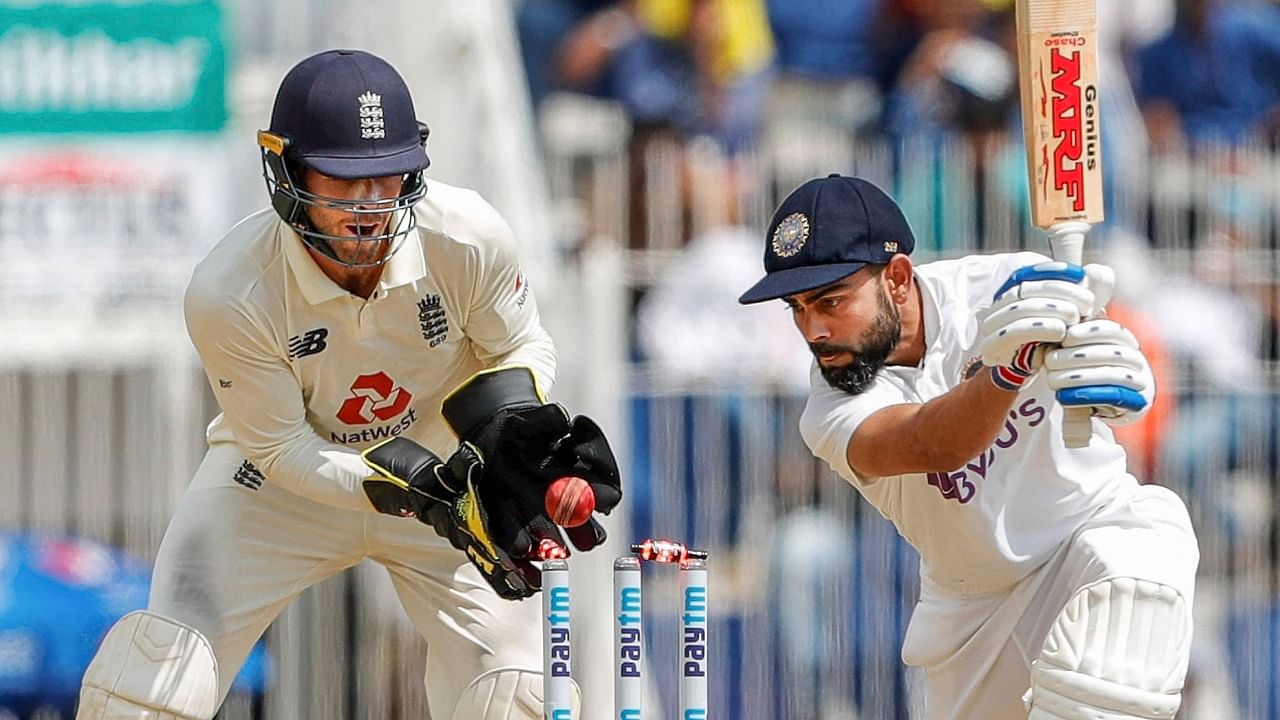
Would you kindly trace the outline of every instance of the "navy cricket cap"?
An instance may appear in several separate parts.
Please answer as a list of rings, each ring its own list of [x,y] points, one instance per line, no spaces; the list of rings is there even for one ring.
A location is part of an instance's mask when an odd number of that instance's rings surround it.
[[[775,212],[768,229],[764,258],[765,276],[738,299],[741,304],[750,304],[784,297],[822,287],[855,273],[866,265],[887,263],[896,253],[910,254],[914,247],[914,236],[900,208],[890,197],[873,184],[860,178],[834,174],[806,182],[785,198]]]
[[[345,179],[401,175],[419,172],[429,165],[408,87],[397,71],[386,61],[367,52],[356,50],[329,50],[304,59],[287,73],[277,92],[269,131],[288,139],[288,157],[329,176]]]

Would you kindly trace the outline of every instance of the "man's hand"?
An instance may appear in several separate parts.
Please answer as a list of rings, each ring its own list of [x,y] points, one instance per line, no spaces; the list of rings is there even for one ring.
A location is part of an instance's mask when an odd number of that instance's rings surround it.
[[[464,443],[449,460],[447,474],[458,480],[461,492],[449,502],[432,506],[423,522],[429,522],[439,535],[449,540],[452,545],[463,552],[500,597],[510,600],[519,600],[533,595],[541,589],[541,571],[530,561],[536,559],[536,544],[519,554],[511,554],[495,543],[493,524],[476,488],[484,470],[474,446]],[[505,533],[514,533],[515,529],[507,527]]]
[[[1124,425],[1135,421],[1144,415],[1154,398],[1154,379],[1148,362],[1131,332],[1111,320],[1095,320],[1078,324],[1068,330],[1060,348],[1046,353],[1044,363],[1050,387],[1055,391],[1058,402],[1066,407],[1092,406],[1094,415],[1113,425]]]
[[[1045,344],[1060,343],[1066,336],[1068,328],[1093,311],[1096,297],[1085,284],[1086,268],[1059,262],[1047,262],[1017,269],[994,295],[995,302],[987,312],[980,325],[978,345],[984,364],[991,367],[991,378],[996,385],[1007,390],[1016,391],[1037,372],[1042,362]]]
[[[596,511],[607,515],[621,499],[620,478],[615,458],[601,429],[591,419],[581,416],[571,418],[561,405],[545,402],[538,390],[530,369],[512,365],[478,373],[444,400],[442,415],[465,444],[474,447],[483,466],[483,479],[476,483],[480,499],[492,521],[495,544],[514,557],[524,557],[536,550],[537,543],[549,528],[563,545],[559,532],[545,515],[545,494],[552,481],[567,475],[582,477],[591,485],[596,501]],[[603,542],[607,534],[594,517],[585,524],[564,530],[575,547],[586,552]]]
[[[460,493],[460,486],[445,470],[445,464],[439,457],[414,441],[400,436],[372,446],[361,453],[362,458],[372,471],[361,484],[371,503],[379,512],[406,517],[415,517],[426,523],[427,512],[433,504],[449,502]]]
[[[515,558],[495,545],[488,515],[477,494],[475,485],[482,468],[475,449],[465,443],[445,464],[433,453],[407,438],[397,437],[366,449],[361,455],[373,472],[363,483],[364,490],[375,508],[381,512],[406,517],[414,517],[432,526],[438,534],[464,553],[485,579],[502,598],[515,600],[531,596],[540,589],[540,572],[529,560],[534,558],[530,552]],[[519,530],[531,535],[536,531],[515,527],[506,531],[513,535]]]

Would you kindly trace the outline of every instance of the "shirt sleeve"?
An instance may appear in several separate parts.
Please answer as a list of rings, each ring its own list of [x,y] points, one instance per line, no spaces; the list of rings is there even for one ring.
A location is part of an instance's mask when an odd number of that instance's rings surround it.
[[[552,340],[542,325],[533,291],[519,264],[512,230],[495,209],[477,196],[478,209],[470,219],[477,233],[476,251],[478,255],[466,324],[464,331],[473,343],[479,360],[488,367],[516,364],[530,366],[543,392],[548,392],[555,380],[556,364],[556,351]]]
[[[187,292],[184,306],[188,333],[199,355],[223,415],[223,419],[248,459],[259,468],[267,481],[328,505],[349,510],[374,511],[361,486],[369,470],[356,450],[324,441],[307,422],[303,389],[265,331],[246,308],[227,297],[197,289],[194,284]]]
[[[864,488],[874,479],[859,475],[849,466],[847,450],[854,433],[867,418],[885,407],[914,402],[909,396],[886,378],[880,377],[862,394],[852,395],[831,387],[821,375],[815,363],[811,371],[811,386],[809,398],[800,420],[800,432],[806,444],[814,455],[824,460],[839,475],[855,487]]]

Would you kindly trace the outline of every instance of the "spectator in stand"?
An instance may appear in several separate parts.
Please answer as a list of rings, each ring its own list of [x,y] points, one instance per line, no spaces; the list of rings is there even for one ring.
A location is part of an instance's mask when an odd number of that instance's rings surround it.
[[[731,158],[723,178],[725,197],[736,203],[743,175],[737,168],[739,157],[756,142],[764,98],[772,68],[773,45],[762,0],[623,0],[584,18],[547,57],[544,41],[525,41],[526,57],[531,75],[550,67],[551,89],[591,93],[619,104],[632,123],[627,149],[630,156],[630,246],[651,246],[649,209],[654,190],[672,195],[664,201],[679,215],[686,215],[691,207],[691,146],[706,147]],[[521,12],[521,27],[536,28],[534,7],[568,0],[531,0]],[[662,156],[662,166],[676,168],[671,177],[650,178],[651,157]],[[682,226],[671,246],[682,246],[692,230]],[[545,47],[542,61],[528,56],[534,46]]]
[[[767,11],[777,50],[776,66],[778,73],[771,88],[768,113],[770,122],[787,122],[821,128],[833,128],[849,132],[870,131],[878,125],[883,93],[877,82],[880,65],[879,19],[886,0],[811,0],[804,2],[789,0],[767,0]]]
[[[1139,54],[1139,98],[1155,152],[1175,150],[1185,146],[1210,142],[1234,144],[1258,132],[1274,136],[1280,127],[1280,9],[1273,4],[1247,0],[1178,0],[1175,25],[1168,34],[1143,48]]]
[[[612,54],[636,35],[629,15],[618,0],[526,0],[516,9],[516,27],[531,99],[535,110],[547,95],[557,89],[573,88],[578,91],[599,94],[605,93],[603,80]]]
[[[950,255],[986,247],[986,243],[1009,218],[1000,208],[1015,208],[1025,203],[1025,158],[1016,139],[1017,71],[1011,48],[1000,43],[1012,33],[1012,8],[994,15],[978,0],[899,0],[886,18],[886,27],[896,27],[903,38],[919,33],[912,50],[906,54],[886,104],[885,128],[893,144],[902,206],[922,217],[918,249]]]
[[[959,130],[977,142],[975,156],[982,157],[986,146],[993,140],[1001,140],[1010,121],[1017,94],[1016,62],[1007,50],[988,37],[997,27],[992,16],[978,0],[934,0],[918,4],[919,22],[924,33],[900,69],[886,108],[886,126],[891,135],[898,137],[926,134],[933,135]]]
[[[637,127],[671,129],[682,138],[709,135],[732,153],[753,142],[774,52],[762,0],[627,0],[605,3],[594,0],[529,0],[518,10],[517,21],[533,101],[538,104],[553,90],[587,93],[620,102]]]

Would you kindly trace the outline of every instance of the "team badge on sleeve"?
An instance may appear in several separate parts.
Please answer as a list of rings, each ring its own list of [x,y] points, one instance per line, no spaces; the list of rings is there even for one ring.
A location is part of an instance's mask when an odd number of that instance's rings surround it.
[[[810,226],[807,218],[803,213],[795,212],[783,219],[776,228],[773,234],[771,242],[771,248],[774,255],[783,258],[794,256],[802,249],[810,234]]]

